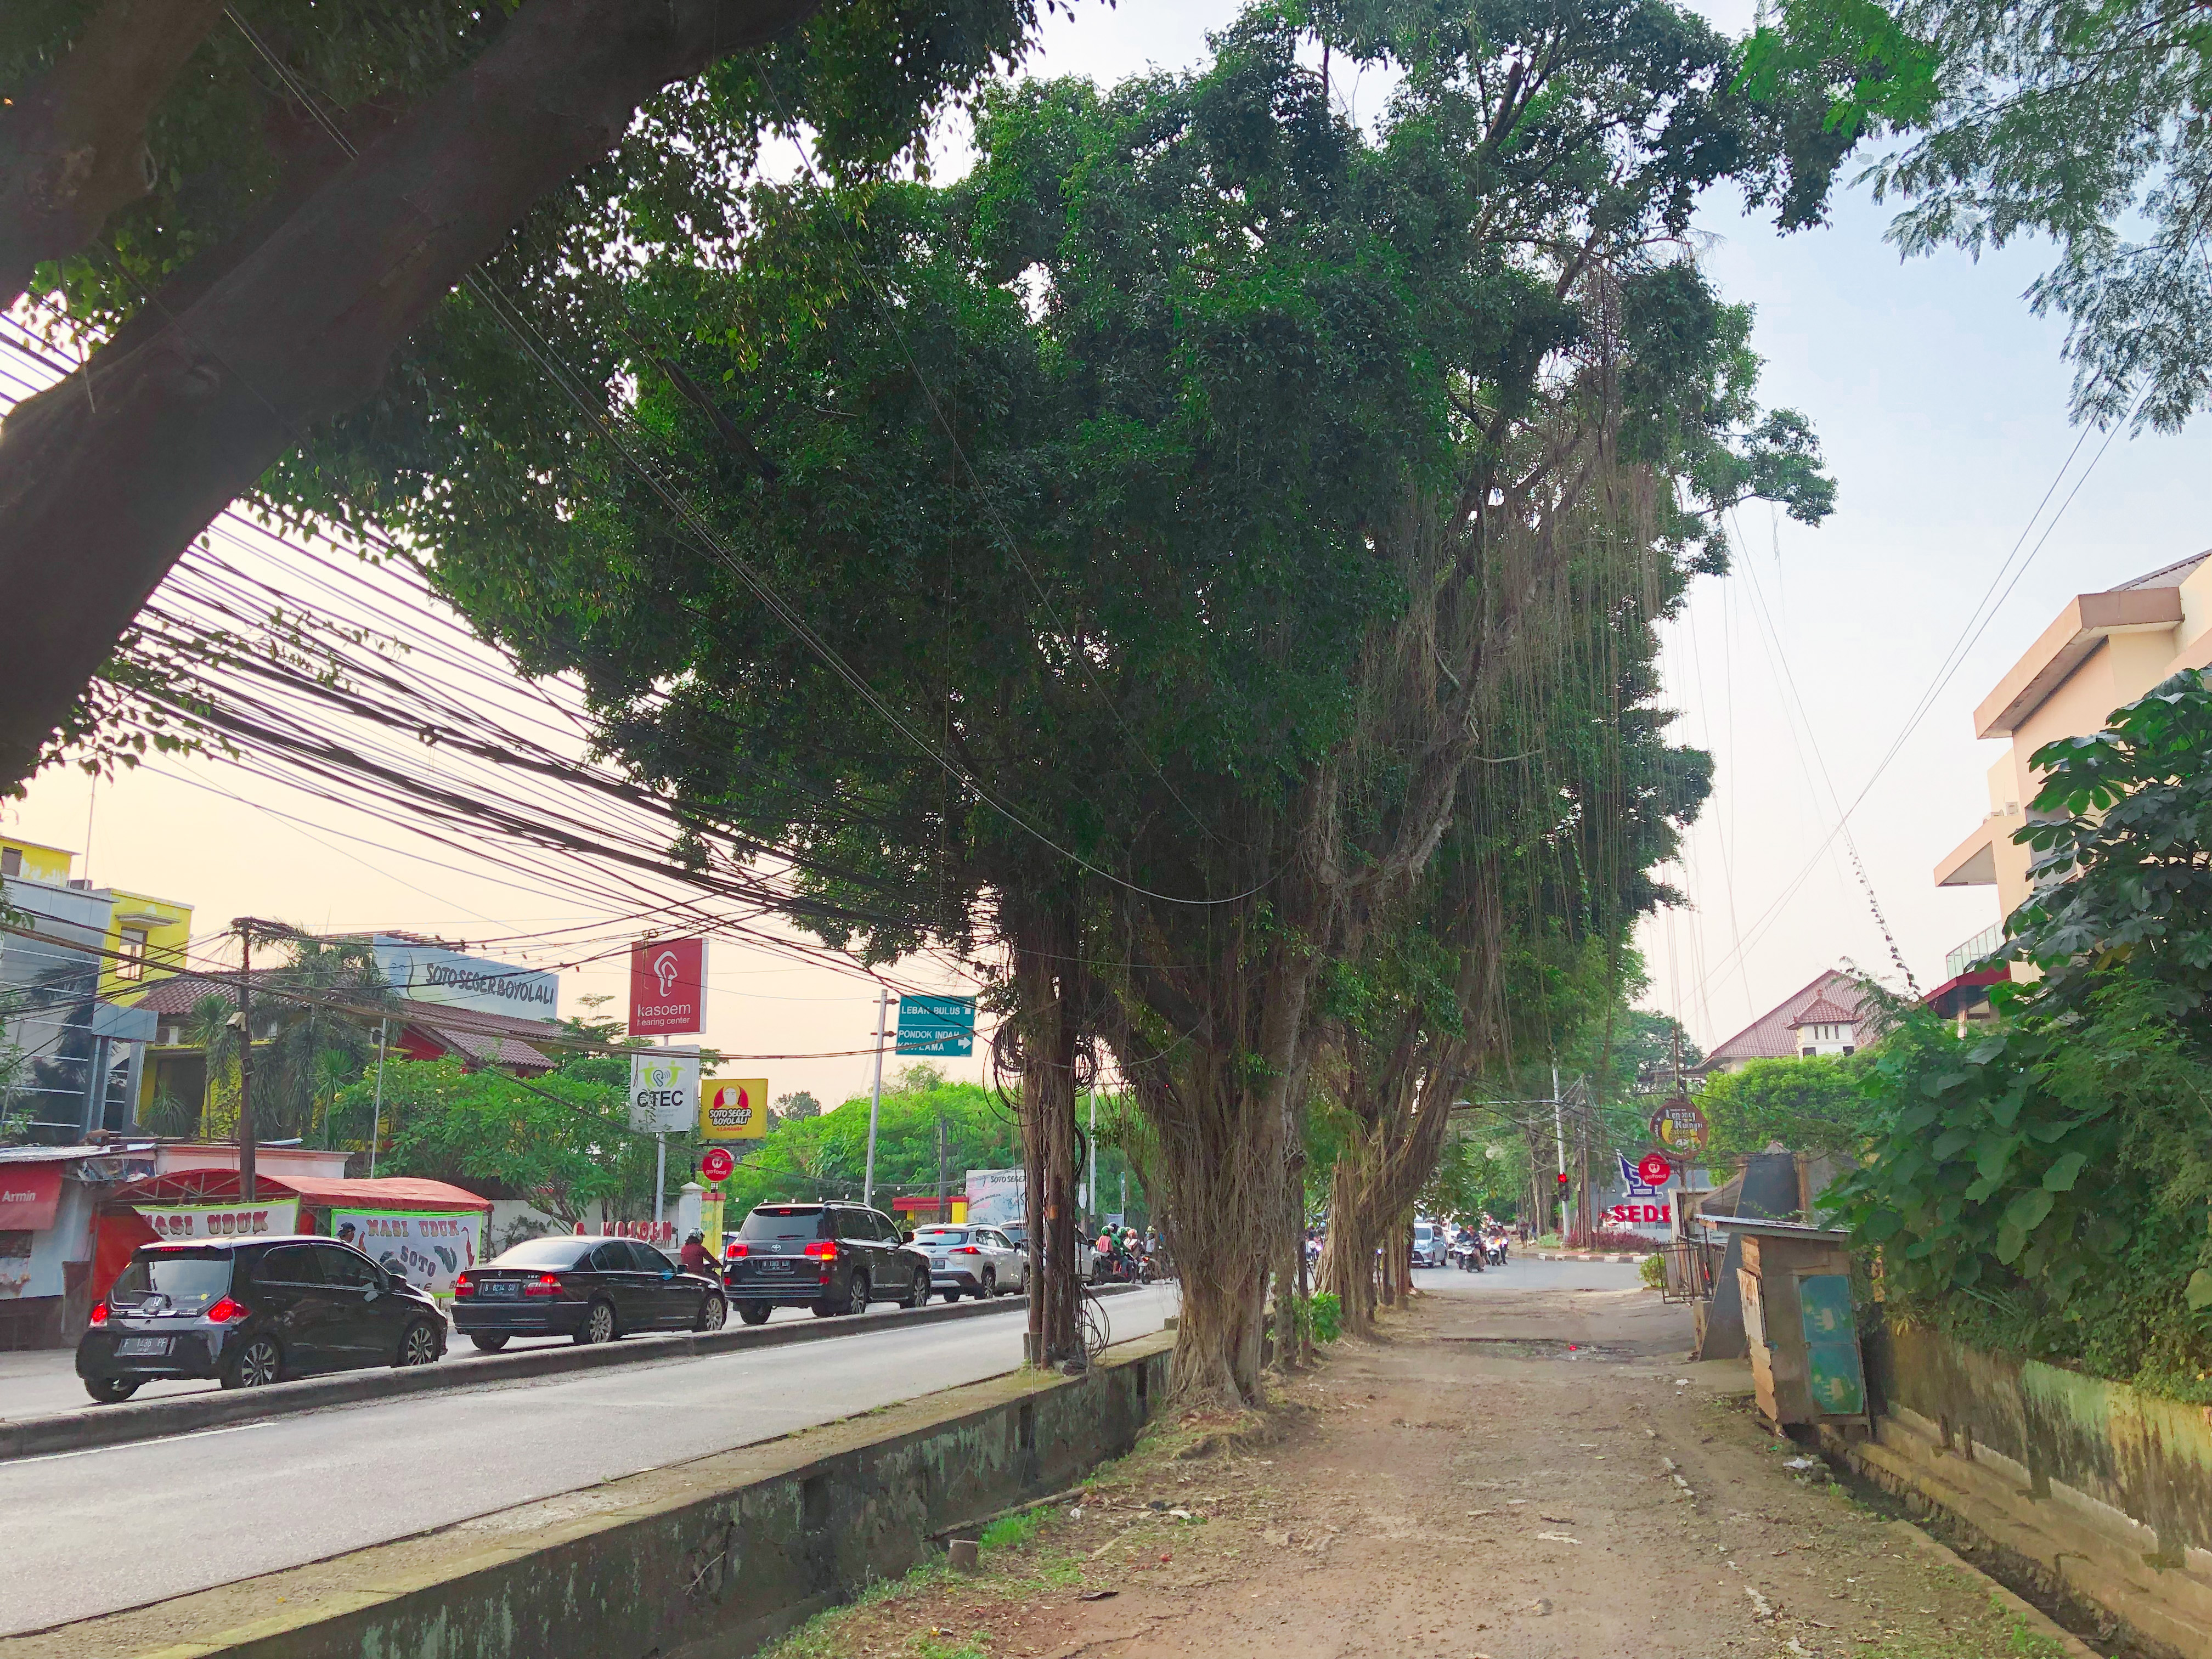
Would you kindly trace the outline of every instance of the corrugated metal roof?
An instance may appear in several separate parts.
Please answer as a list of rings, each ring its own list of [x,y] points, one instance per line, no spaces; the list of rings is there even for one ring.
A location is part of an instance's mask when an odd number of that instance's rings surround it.
[[[1827,969],[1749,1025],[1711,1049],[1697,1071],[1706,1073],[1725,1064],[1755,1059],[1784,1058],[1796,1055],[1800,1046],[1791,1032],[1801,1013],[1816,1002],[1824,1002],[1838,1012],[1825,1018],[1832,1023],[1856,1023],[1865,994],[1856,981],[1841,971]]]

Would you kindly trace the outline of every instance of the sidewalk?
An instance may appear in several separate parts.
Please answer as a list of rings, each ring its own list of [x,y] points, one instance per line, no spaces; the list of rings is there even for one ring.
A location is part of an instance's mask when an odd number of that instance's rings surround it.
[[[1424,1296],[1380,1344],[1339,1344],[1317,1376],[1294,1384],[1266,1443],[1223,1443],[1227,1425],[1184,1422],[1088,1484],[1084,1498],[994,1526],[977,1577],[929,1569],[868,1606],[831,1614],[771,1652],[775,1659],[1337,1659],[1362,1655],[1453,1659],[1717,1659],[1721,1656],[1871,1656],[1873,1659],[2025,1659],[2068,1651],[1990,1598],[1988,1583],[1939,1559],[1916,1533],[1848,1499],[1820,1466],[1792,1472],[1799,1450],[1761,1431],[1743,1406],[1748,1373],[1676,1363],[1687,1345],[1686,1318],[1648,1291],[1559,1290]]]

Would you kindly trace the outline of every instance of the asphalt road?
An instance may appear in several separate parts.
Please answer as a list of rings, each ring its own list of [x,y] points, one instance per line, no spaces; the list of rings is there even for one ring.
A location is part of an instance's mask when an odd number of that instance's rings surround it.
[[[1455,1268],[1419,1268],[1413,1273],[1413,1285],[1419,1291],[1478,1295],[1505,1291],[1565,1289],[1620,1290],[1635,1288],[1640,1282],[1638,1264],[1563,1261],[1544,1261],[1514,1255],[1504,1267],[1475,1273]]]
[[[1024,1319],[1014,1315],[868,1333],[836,1341],[679,1360],[366,1404],[172,1438],[0,1462],[0,1513],[9,1516],[9,1571],[0,1581],[0,1635],[14,1634],[236,1580],[781,1434],[1010,1370],[1020,1364]],[[1115,1341],[1154,1332],[1177,1304],[1175,1289],[1159,1286],[1103,1301]]]
[[[52,1349],[0,1352],[0,1419],[15,1419],[60,1411],[88,1408],[93,1403],[74,1370],[74,1349]],[[177,1380],[147,1382],[131,1398],[137,1401],[211,1391],[220,1386],[214,1381]],[[449,1347],[442,1364],[463,1368],[481,1356],[466,1338],[449,1333]],[[567,1337],[515,1340],[505,1352],[520,1352],[536,1347],[571,1346]],[[770,1322],[814,1322],[814,1317],[804,1306],[775,1310]],[[883,1303],[871,1308],[871,1316],[882,1316],[896,1311],[893,1304]]]

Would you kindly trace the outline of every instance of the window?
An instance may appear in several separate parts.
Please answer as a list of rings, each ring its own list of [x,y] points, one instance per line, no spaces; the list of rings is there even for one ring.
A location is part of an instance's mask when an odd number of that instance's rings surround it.
[[[353,1289],[383,1288],[383,1280],[376,1266],[358,1252],[340,1244],[322,1244],[313,1247],[321,1259],[325,1281],[333,1285]]]
[[[653,1246],[633,1240],[629,1246],[637,1270],[650,1273],[657,1276],[669,1274],[677,1271],[674,1264],[662,1252]]]
[[[1841,1053],[1847,1057],[1855,1052],[1855,1046],[1846,1043],[1842,1047]]]
[[[750,1212],[737,1236],[746,1242],[776,1240],[811,1240],[833,1236],[825,1229],[826,1212],[819,1206],[762,1206]]]
[[[114,969],[117,979],[125,981],[137,981],[144,977],[149,932],[143,928],[125,927],[119,930],[119,940]]]
[[[1817,1051],[1814,1047],[1807,1046],[1802,1049],[1802,1057],[1815,1057]]]
[[[10,847],[0,850],[0,877],[10,878],[18,877],[21,873],[22,858],[21,849]]]
[[[301,1285],[323,1285],[327,1281],[313,1247],[299,1245],[273,1248],[264,1254],[254,1273],[257,1281],[266,1284]]]
[[[603,1273],[623,1273],[633,1271],[633,1261],[623,1241],[611,1240],[597,1247],[587,1262],[588,1270]]]

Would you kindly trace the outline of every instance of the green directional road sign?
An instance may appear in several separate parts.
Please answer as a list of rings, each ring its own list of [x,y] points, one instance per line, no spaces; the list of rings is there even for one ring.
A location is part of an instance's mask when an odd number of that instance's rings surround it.
[[[899,1000],[896,1054],[965,1056],[974,1054],[975,997],[902,995]]]

